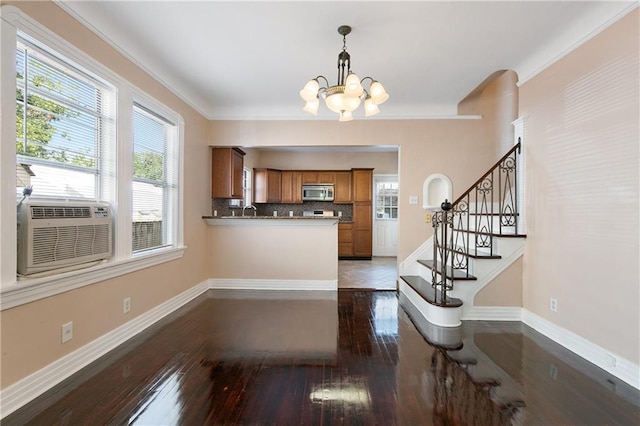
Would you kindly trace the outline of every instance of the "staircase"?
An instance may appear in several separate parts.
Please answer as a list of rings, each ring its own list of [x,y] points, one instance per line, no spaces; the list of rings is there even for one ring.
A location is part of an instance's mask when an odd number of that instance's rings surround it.
[[[519,142],[466,191],[451,204],[446,199],[431,217],[434,230],[433,236],[402,264],[400,270],[399,290],[405,297],[406,303],[410,303],[432,324],[445,327],[455,327],[460,325],[462,320],[473,316],[475,294],[522,255],[525,237],[521,212],[521,192],[519,186],[522,171]]]

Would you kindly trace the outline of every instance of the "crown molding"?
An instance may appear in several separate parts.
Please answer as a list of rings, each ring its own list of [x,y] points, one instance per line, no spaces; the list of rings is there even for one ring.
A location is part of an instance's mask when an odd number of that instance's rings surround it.
[[[52,0],[55,4],[85,27],[96,35],[111,47],[163,86],[204,117],[210,119],[210,107],[203,99],[198,102],[194,102],[192,98],[197,95],[192,94],[189,95],[184,93],[185,91],[178,88],[176,83],[168,81],[168,79],[159,75],[114,41],[77,13],[64,2],[61,0]]]
[[[636,1],[630,3],[621,10],[608,18],[601,24],[587,33],[577,34],[574,33],[561,41],[556,41],[546,48],[543,53],[529,57],[525,61],[514,68],[518,75],[519,79],[517,85],[519,87],[539,74],[575,50],[579,47],[599,34],[638,7],[640,3]],[[570,36],[572,40],[567,40]]]

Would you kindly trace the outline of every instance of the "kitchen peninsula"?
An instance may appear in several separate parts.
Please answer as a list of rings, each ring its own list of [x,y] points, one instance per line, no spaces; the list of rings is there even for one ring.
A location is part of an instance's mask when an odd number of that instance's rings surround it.
[[[208,224],[211,288],[238,289],[288,290],[337,290],[338,246],[338,217],[236,216],[234,217],[203,217]]]

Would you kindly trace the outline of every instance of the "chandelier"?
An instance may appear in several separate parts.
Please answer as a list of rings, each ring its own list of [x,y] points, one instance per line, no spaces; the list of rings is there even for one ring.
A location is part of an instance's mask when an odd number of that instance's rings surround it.
[[[378,106],[386,101],[389,97],[381,83],[370,77],[366,77],[360,80],[358,76],[350,71],[350,56],[346,49],[346,37],[351,31],[351,27],[344,25],[338,28],[338,33],[343,36],[343,47],[338,56],[338,79],[336,85],[330,86],[326,77],[320,75],[308,82],[300,92],[300,96],[306,103],[303,110],[317,116],[319,105],[319,97],[323,98],[327,107],[332,111],[339,114],[339,121],[349,121],[353,119],[352,112],[358,108],[363,99],[366,118],[380,112]],[[369,91],[364,89],[363,85],[367,80],[369,84]],[[320,86],[319,80],[324,80],[324,86]]]

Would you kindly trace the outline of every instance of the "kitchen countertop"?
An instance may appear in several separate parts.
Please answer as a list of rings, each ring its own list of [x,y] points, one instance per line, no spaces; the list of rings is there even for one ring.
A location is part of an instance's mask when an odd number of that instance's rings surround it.
[[[202,216],[209,226],[240,225],[251,225],[274,226],[335,226],[339,221],[339,217],[317,217],[295,216],[209,216]]]
[[[329,217],[311,216],[215,216],[204,216],[201,218],[206,219],[224,220],[233,219],[244,219],[269,220],[273,220],[286,219],[293,220],[304,219],[302,220],[317,219],[324,220],[329,219],[333,220],[337,220],[340,218],[333,216]]]

